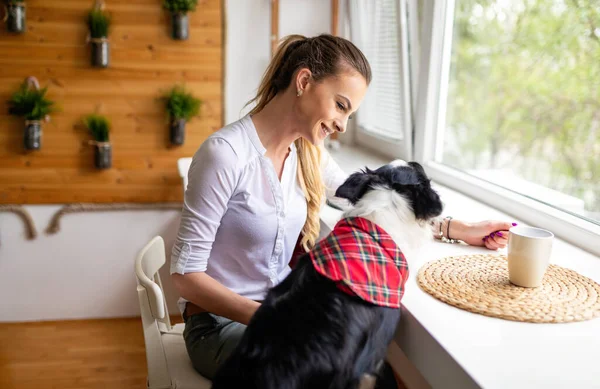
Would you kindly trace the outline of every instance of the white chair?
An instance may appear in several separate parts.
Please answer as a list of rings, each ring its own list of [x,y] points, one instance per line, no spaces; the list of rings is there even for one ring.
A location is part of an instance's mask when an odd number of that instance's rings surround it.
[[[191,164],[192,158],[190,157],[187,157],[183,158],[179,158],[177,162],[178,170],[179,174],[183,181],[183,189],[185,193],[185,191],[187,187],[188,181],[188,171]]]
[[[207,389],[211,388],[211,382],[195,371],[187,353],[183,337],[184,324],[171,325],[167,306],[158,271],[166,263],[164,240],[159,236],[155,236],[139,253],[135,262],[135,272],[137,279],[137,289],[140,306],[146,352],[148,374],[147,381],[147,388],[152,389]]]

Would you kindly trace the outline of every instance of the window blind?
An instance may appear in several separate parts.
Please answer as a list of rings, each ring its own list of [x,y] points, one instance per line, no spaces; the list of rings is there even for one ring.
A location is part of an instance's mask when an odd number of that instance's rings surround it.
[[[349,6],[350,32],[352,41],[363,51],[372,68],[373,78],[368,91],[357,115],[358,124],[363,130],[398,140],[404,139],[404,130],[403,92],[402,65],[402,47],[400,37],[400,16],[398,0],[349,0]]]

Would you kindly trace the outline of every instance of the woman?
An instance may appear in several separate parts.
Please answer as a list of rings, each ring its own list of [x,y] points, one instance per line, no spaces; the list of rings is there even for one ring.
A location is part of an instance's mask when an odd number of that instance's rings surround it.
[[[213,376],[219,365],[235,348],[247,324],[268,290],[286,277],[290,270],[289,263],[298,241],[303,249],[311,249],[319,234],[319,212],[326,196],[332,196],[338,186],[346,179],[346,175],[322,147],[324,139],[335,131],[344,132],[350,115],[359,108],[371,79],[371,72],[368,62],[360,50],[347,40],[329,35],[308,38],[293,34],[283,41],[265,73],[255,98],[256,106],[248,115],[211,135],[202,145],[194,156],[188,175],[189,179],[178,236],[172,251],[171,266],[172,279],[181,296],[180,306],[185,322],[184,336],[188,352],[196,370],[209,379]],[[505,247],[509,224],[500,222],[484,222],[472,225],[455,220],[444,219],[432,227],[437,238],[441,230],[443,236],[494,249]]]

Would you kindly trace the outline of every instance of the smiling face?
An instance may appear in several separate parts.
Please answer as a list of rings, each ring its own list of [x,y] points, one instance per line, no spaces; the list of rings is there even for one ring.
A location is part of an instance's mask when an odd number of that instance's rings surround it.
[[[296,91],[301,90],[302,94],[296,98],[296,112],[300,126],[299,131],[302,136],[314,145],[320,145],[326,137],[334,132],[345,132],[348,120],[361,104],[368,87],[367,83],[363,76],[354,71],[346,71],[334,77],[327,77],[317,82],[311,79],[311,72],[307,69],[302,69],[297,72],[296,83]]]

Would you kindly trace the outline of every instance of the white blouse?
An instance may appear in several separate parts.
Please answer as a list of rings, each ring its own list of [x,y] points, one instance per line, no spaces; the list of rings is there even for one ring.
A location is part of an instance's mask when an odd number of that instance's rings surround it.
[[[182,274],[196,272],[204,272],[231,290],[245,297],[256,300],[264,300],[267,290],[282,281],[291,270],[288,265],[307,216],[306,200],[297,179],[298,157],[294,143],[290,147],[291,151],[286,159],[280,182],[270,158],[265,157],[266,150],[261,143],[251,118],[246,116],[209,136],[194,155],[188,173],[188,185],[186,189],[178,235],[172,250],[170,272]],[[326,188],[327,197],[331,197],[347,176],[324,149],[322,156],[322,174]],[[179,310],[184,311],[186,300],[180,299]]]

